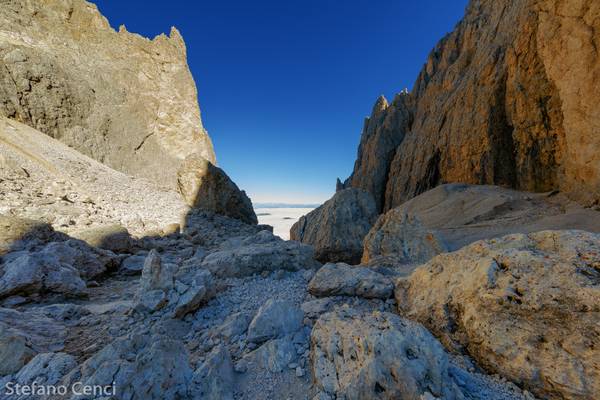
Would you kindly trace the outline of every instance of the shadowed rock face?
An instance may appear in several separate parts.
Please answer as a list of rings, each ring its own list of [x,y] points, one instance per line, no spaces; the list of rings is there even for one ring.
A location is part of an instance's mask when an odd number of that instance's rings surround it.
[[[378,99],[373,109],[372,116],[365,121],[353,174],[346,185],[364,189],[373,195],[379,212],[381,212],[384,206],[386,182],[388,178],[390,165],[394,157],[397,147],[402,141],[411,124],[411,97],[401,93],[394,100],[390,106],[383,96]]]
[[[187,65],[185,43],[174,27],[169,36],[161,35],[152,40],[127,32],[123,27],[116,33],[94,5],[83,0],[2,0],[0,10],[0,23],[3,27],[0,37],[0,115],[20,121],[119,171],[146,178],[174,188],[177,168],[186,155],[197,153],[214,163],[215,157],[210,139],[202,125],[195,84]]]
[[[237,186],[227,175],[223,170],[215,166],[199,154],[192,154],[186,158],[177,173],[177,181],[178,189],[187,204],[191,207],[203,210],[207,210],[241,220],[246,223],[256,225],[258,221],[251,202],[244,191],[240,190]]]
[[[353,264],[359,264],[362,254],[364,237],[371,228],[377,217],[377,210],[373,198],[367,191],[352,188],[337,192],[334,197],[305,216],[301,217],[299,221],[293,225],[290,231],[290,239],[314,246],[316,259],[322,262],[345,262]]]
[[[594,203],[600,199],[600,156],[596,150],[600,144],[600,138],[596,133],[600,118],[597,108],[600,79],[597,75],[599,59],[594,43],[600,39],[600,4],[592,0],[520,0],[508,2],[473,0],[469,4],[465,18],[432,51],[410,95],[401,95],[389,106],[380,98],[364,128],[354,172],[344,186],[361,188],[372,193],[386,211],[444,182],[500,185],[528,191],[547,191],[555,189],[568,192],[575,198],[586,203]]]

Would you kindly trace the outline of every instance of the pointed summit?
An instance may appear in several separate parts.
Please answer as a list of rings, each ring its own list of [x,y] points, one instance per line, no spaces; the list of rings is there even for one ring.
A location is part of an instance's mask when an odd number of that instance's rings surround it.
[[[372,113],[373,114],[379,113],[379,112],[383,111],[388,108],[389,104],[387,100],[384,96],[385,95],[380,95],[377,100],[373,108]]]

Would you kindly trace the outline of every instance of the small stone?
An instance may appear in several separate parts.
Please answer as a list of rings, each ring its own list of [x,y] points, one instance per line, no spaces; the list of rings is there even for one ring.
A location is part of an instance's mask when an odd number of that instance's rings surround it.
[[[244,373],[246,372],[248,368],[248,364],[247,361],[242,359],[235,364],[234,367],[235,372],[240,373]]]
[[[250,350],[253,350],[257,348],[258,346],[257,344],[253,342],[249,342],[246,347]]]
[[[305,374],[304,369],[299,366],[295,368],[295,371],[296,377],[303,377]]]

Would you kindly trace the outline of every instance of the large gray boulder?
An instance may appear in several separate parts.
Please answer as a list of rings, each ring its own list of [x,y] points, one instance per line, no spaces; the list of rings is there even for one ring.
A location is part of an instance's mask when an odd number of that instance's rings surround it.
[[[112,342],[86,361],[78,368],[72,371],[64,380],[66,384],[71,385],[76,382],[81,382],[85,385],[99,385],[111,387],[114,383],[114,398],[118,400],[130,399],[135,400],[175,400],[189,398],[190,385],[193,374],[190,364],[189,356],[183,344],[179,341],[162,336],[148,336],[132,335],[128,338],[119,338]],[[72,400],[92,400],[97,396],[73,396]]]
[[[429,395],[447,400],[460,399],[462,395],[454,383],[448,372],[448,358],[442,345],[422,326],[390,313],[363,313],[348,309],[342,309],[321,316],[314,326],[311,337],[311,365],[316,388],[334,398],[343,398],[349,400],[392,399],[405,399],[418,400]]]
[[[72,355],[60,352],[56,353],[41,353],[36,356],[14,375],[14,381],[22,385],[32,385],[34,382],[39,385],[56,385],[72,370],[77,366],[76,358]]]
[[[191,392],[195,398],[205,400],[233,400],[234,384],[234,372],[230,354],[226,347],[222,345],[214,348],[208,355],[206,359],[194,373],[193,378],[193,384]]]
[[[329,200],[322,205],[305,216],[301,217],[299,221],[293,225],[290,231],[290,239],[314,246],[316,258],[322,262],[346,262],[352,264],[358,264],[361,259],[363,248],[363,240],[377,218],[378,213],[376,205],[372,195],[365,191],[353,188],[339,191]]]
[[[194,268],[189,266],[179,268],[173,264],[162,262],[161,258],[157,251],[153,249],[147,256],[143,268],[139,286],[135,296],[135,308],[140,311],[153,313],[159,311],[168,312],[177,318],[181,318],[190,313],[195,311],[214,296],[215,290],[212,274],[208,270]]]
[[[5,308],[0,308],[0,376],[16,373],[39,353],[43,353],[63,350],[67,333],[63,325],[39,311],[32,311],[22,312]]]
[[[270,299],[260,307],[256,315],[251,322],[248,328],[247,339],[249,342],[260,343],[298,331],[302,327],[304,315],[304,313],[299,307],[288,301],[281,301]]]
[[[177,169],[185,157],[196,152],[212,162],[216,161],[210,138],[202,125],[195,84],[187,64],[186,46],[179,32],[174,27],[168,35],[162,34],[152,40],[127,32],[124,26],[115,31],[92,3],[83,0],[65,1],[24,0],[16,2],[4,2],[0,12],[0,24],[6,28],[0,39],[0,115],[20,121],[119,171],[147,178],[161,185],[175,186]]]
[[[113,253],[93,248],[83,242],[74,240],[68,240],[61,242],[53,242],[48,244],[36,251],[29,252],[25,251],[13,252],[4,256],[0,265],[0,298],[15,295],[28,295],[49,292],[78,296],[85,293],[86,281],[101,275],[116,267],[116,260]]]
[[[32,359],[37,354],[27,344],[26,338],[15,335],[5,335],[0,332],[0,376],[3,376],[16,373]]]
[[[242,240],[237,247],[229,248],[211,253],[203,259],[201,267],[208,270],[217,277],[241,277],[278,270],[298,271],[304,269],[313,269],[320,265],[314,258],[314,249],[310,246],[292,241],[285,241],[268,231],[262,231],[254,235]]]
[[[177,173],[177,182],[179,190],[185,201],[191,207],[206,210],[241,220],[249,224],[257,224],[257,219],[250,200],[244,191],[241,191],[222,169],[218,168],[199,154],[192,154],[186,158]]]
[[[294,346],[292,335],[288,335],[283,337],[271,340],[270,340],[244,357],[244,361],[257,365],[261,368],[269,371],[273,373],[279,373],[288,368],[289,364],[297,361],[298,357],[296,346]]]
[[[397,280],[396,298],[400,313],[425,325],[449,348],[466,351],[486,370],[499,374],[526,388],[541,398],[556,399],[583,399],[600,398],[600,341],[599,309],[600,299],[600,235],[581,231],[543,231],[530,234],[516,234],[474,243],[455,252],[440,255],[415,270],[411,276]]]
[[[358,266],[352,266],[342,263],[328,263],[318,270],[308,285],[308,291],[313,295],[319,297],[336,296],[340,295],[349,296],[356,296],[366,298],[374,298],[387,299],[392,297],[394,285],[391,279],[366,267]]]

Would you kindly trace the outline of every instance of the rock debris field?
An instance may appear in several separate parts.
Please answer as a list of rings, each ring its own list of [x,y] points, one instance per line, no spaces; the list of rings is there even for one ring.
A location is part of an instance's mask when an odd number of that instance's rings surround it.
[[[93,4],[83,0],[0,1],[0,335],[0,400],[274,400],[591,400],[600,398],[600,232],[597,88],[600,3],[590,0],[469,1],[464,20],[433,50],[412,92],[403,91],[390,103],[380,97],[365,124],[354,170],[328,201],[294,221],[287,241],[274,234],[271,225],[260,225],[250,197],[218,167],[211,140],[202,124],[195,85],[187,64],[185,43],[176,28],[151,40],[112,26]]]

